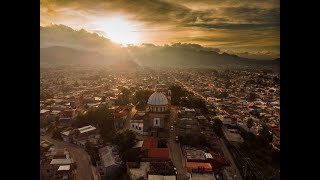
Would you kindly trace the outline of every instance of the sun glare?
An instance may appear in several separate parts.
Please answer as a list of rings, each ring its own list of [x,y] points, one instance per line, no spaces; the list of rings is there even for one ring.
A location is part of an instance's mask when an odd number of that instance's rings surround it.
[[[103,22],[104,33],[105,31],[107,38],[114,42],[119,43],[125,46],[125,45],[130,44],[135,44],[139,43],[140,37],[139,32],[137,32],[136,26],[125,19],[121,17],[115,17],[108,19]]]

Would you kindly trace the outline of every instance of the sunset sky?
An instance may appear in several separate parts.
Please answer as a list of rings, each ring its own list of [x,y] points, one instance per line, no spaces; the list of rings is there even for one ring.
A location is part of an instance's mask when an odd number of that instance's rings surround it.
[[[108,38],[115,42],[122,44],[133,44],[152,43],[157,45],[161,45],[180,42],[183,43],[193,43],[208,47],[218,48],[223,51],[245,56],[263,56],[273,58],[279,57],[280,51],[280,0],[80,0],[76,1],[68,0],[40,0],[40,26],[47,26],[51,24],[63,24],[75,29],[84,29],[91,32],[95,32]]]

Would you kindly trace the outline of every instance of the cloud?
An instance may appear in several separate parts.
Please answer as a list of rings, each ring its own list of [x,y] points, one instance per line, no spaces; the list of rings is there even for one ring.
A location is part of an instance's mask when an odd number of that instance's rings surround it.
[[[275,59],[280,57],[280,54],[277,52],[269,51],[265,51],[249,52],[238,52],[230,50],[228,50],[224,52],[226,52],[226,53],[238,55],[238,56],[247,58],[252,59],[266,60]]]
[[[255,51],[263,46],[272,46],[272,49],[279,49],[280,43],[280,5],[279,0],[248,0],[244,1],[236,0],[147,0],[110,0],[106,1],[102,0],[71,0],[67,1],[63,0],[40,0],[40,21],[41,25],[47,25],[51,23],[64,24],[77,29],[85,28],[93,32],[98,32],[101,36],[105,30],[93,23],[96,20],[105,17],[120,15],[135,23],[139,24],[137,31],[143,33],[143,39],[142,43],[148,43],[163,44],[172,42],[195,43],[225,49],[248,48],[244,51]]]
[[[115,44],[110,41],[110,40],[98,35],[97,33],[91,33],[83,29],[79,30],[75,30],[69,27],[64,25],[60,25],[52,24],[52,25],[44,27],[40,26],[40,46],[42,47],[55,46],[80,47],[87,49],[96,49],[115,46]]]

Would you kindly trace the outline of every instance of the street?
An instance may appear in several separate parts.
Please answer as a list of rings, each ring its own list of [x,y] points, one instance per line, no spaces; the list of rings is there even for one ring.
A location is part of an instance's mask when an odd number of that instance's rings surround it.
[[[55,140],[47,136],[41,136],[41,139],[48,141],[52,143],[53,143],[56,148],[66,148],[70,153],[71,158],[75,161],[77,167],[75,175],[76,179],[77,180],[93,180],[93,174],[92,167],[89,155],[87,153],[84,149],[76,145],[68,143],[61,141]]]
[[[185,160],[182,154],[180,146],[177,142],[176,144],[175,137],[176,136],[175,129],[174,131],[170,131],[170,136],[168,140],[168,144],[170,151],[171,155],[171,159],[174,165],[176,166],[178,175],[177,174],[177,179],[180,180],[184,180],[188,179],[186,175],[187,172],[185,168]],[[169,121],[170,126],[173,125],[173,121],[176,120],[177,114],[177,108],[172,106],[170,114]]]
[[[223,152],[225,157],[231,162],[231,166],[235,171],[237,175],[237,180],[242,180],[242,177],[239,170],[238,169],[234,161],[232,156],[229,151],[223,140],[220,138],[221,143]]]

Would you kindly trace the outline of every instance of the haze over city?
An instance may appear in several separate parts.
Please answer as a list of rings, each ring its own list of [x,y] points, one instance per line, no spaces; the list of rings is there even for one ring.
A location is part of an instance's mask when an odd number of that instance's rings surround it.
[[[220,180],[280,180],[280,175],[280,18],[279,0],[121,0],[68,0],[40,0],[40,180],[47,180]]]

